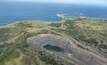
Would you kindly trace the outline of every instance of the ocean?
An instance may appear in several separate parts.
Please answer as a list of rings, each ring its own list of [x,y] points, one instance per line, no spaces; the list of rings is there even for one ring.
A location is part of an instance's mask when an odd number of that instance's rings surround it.
[[[41,20],[53,22],[57,22],[61,21],[61,18],[57,16],[56,15],[60,13],[64,13],[67,16],[80,16],[80,15],[88,17],[96,18],[100,18],[107,19],[107,7],[90,6],[79,5],[69,4],[63,4],[47,3],[40,3],[24,2],[0,2],[0,25],[4,25],[15,22],[15,21],[26,20]]]

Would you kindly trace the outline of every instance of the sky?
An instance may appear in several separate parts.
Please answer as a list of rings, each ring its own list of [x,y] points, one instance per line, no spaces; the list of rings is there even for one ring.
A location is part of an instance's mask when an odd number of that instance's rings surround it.
[[[107,6],[107,0],[0,0],[1,1],[13,1],[26,2],[44,2],[57,3],[62,3],[75,4],[79,4],[92,5],[105,6]]]

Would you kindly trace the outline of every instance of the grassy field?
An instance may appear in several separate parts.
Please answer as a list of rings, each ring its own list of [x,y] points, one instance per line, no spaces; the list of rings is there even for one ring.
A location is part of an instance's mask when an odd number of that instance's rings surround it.
[[[79,47],[84,48],[84,46],[86,47],[90,46],[89,47],[95,48],[99,50],[103,53],[107,53],[107,52],[103,52],[103,50],[107,49],[107,22],[100,21],[94,20],[88,20],[84,19],[86,20],[64,20],[63,23],[50,23],[52,24],[46,23],[28,23],[22,22],[15,24],[11,27],[8,27],[0,28],[0,65],[66,65],[66,63],[65,61],[61,61],[55,58],[55,56],[48,53],[42,50],[30,49],[30,51],[28,51],[29,45],[27,42],[27,38],[34,36],[36,36],[40,34],[56,34],[61,36],[62,35],[70,39],[72,38],[81,43],[81,44],[78,45]],[[31,52],[32,50],[33,52],[33,53]]]

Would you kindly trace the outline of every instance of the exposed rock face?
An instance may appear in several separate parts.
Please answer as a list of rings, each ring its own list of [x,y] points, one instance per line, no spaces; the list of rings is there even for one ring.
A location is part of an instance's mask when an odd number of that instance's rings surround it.
[[[69,50],[69,48],[71,48],[71,44],[70,44],[71,43],[66,40],[64,38],[61,37],[56,35],[52,35],[52,34],[42,34],[37,36],[37,37],[32,37],[32,38],[29,38],[30,40],[29,41],[30,43],[33,43],[31,45],[33,48],[43,48],[43,49],[46,49],[46,46],[50,46],[54,48],[57,48],[56,53],[58,49],[61,50],[62,49],[63,52]],[[55,49],[53,49],[55,51]],[[50,48],[48,47],[48,48]],[[49,50],[49,49],[48,49]],[[52,50],[52,49],[51,49]]]
[[[43,49],[47,51],[51,52],[61,58],[63,59],[61,60],[65,60],[71,63],[81,65],[107,65],[107,59],[101,56],[95,54],[86,50],[80,48],[75,45],[72,41],[68,41],[68,40],[60,36],[49,34],[41,34],[35,37],[30,38],[29,37],[28,42],[31,43],[31,47],[34,48]]]

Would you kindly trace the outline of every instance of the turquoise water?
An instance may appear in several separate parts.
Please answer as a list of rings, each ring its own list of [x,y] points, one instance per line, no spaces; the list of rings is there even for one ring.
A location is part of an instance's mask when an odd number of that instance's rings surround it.
[[[59,52],[63,52],[65,50],[63,48],[56,46],[48,44],[43,47],[47,49],[47,50]]]
[[[96,7],[90,6],[75,5],[71,4],[59,4],[45,3],[46,4],[42,3],[31,3],[25,2],[27,3],[22,2],[24,3],[18,2],[0,2],[0,25],[3,25],[15,22],[15,21],[26,20],[42,20],[54,22],[59,21],[62,19],[58,17],[55,15],[59,13],[63,13],[67,16],[80,16],[80,15],[89,17],[100,18],[105,18],[106,20],[107,16],[107,8],[105,7],[98,7],[94,6]]]

